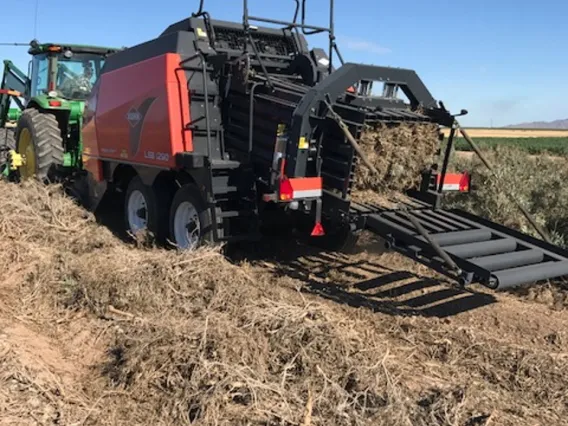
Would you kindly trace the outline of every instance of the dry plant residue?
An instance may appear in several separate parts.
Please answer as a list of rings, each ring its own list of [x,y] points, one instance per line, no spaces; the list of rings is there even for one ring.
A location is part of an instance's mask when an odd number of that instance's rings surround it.
[[[232,264],[213,248],[189,254],[149,247],[137,248],[121,241],[57,190],[33,184],[19,186],[0,183],[0,192],[8,195],[0,212],[0,295],[0,424],[88,425],[151,424],[316,426],[321,425],[500,425],[557,424],[568,415],[566,404],[568,376],[566,322],[560,313],[551,314],[542,306],[513,313],[500,324],[495,317],[472,314],[448,320],[372,310],[373,294],[349,293],[345,304],[366,298],[363,308],[350,307],[299,291],[307,283],[289,271],[284,274],[248,263]],[[37,357],[28,356],[35,347],[16,332],[24,328],[26,336],[37,333],[52,350],[36,350]],[[331,282],[322,276],[320,286],[334,286],[349,275],[336,267],[329,256],[322,266],[330,265],[336,276]],[[529,314],[541,324],[533,330],[525,327]],[[524,306],[512,297],[498,303],[514,302],[517,310]],[[363,268],[363,259],[354,259],[352,268]],[[374,290],[385,292],[385,283]],[[512,326],[512,318],[523,322]]]

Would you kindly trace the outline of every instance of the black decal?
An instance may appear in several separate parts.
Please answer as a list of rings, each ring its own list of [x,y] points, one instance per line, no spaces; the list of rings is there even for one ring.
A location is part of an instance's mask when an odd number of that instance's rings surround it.
[[[137,155],[140,145],[141,133],[145,118],[148,111],[150,107],[155,100],[155,96],[144,100],[138,109],[132,107],[128,112],[126,117],[131,127],[130,132],[130,154],[132,158]]]

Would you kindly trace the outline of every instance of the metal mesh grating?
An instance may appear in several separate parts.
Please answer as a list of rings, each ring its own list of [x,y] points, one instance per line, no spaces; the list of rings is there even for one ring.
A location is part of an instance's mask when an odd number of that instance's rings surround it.
[[[281,36],[263,33],[253,33],[252,36],[256,43],[260,54],[283,56],[288,56],[295,51],[293,40],[289,37],[283,35]],[[215,33],[216,37],[215,44],[216,49],[242,50],[247,33],[242,29],[215,28]]]

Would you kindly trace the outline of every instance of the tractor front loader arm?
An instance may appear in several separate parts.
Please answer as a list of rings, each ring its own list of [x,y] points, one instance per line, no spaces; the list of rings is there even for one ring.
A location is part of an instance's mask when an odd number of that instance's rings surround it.
[[[12,119],[13,111],[10,110],[11,100],[13,99],[21,110],[24,110],[24,105],[20,98],[25,96],[27,94],[29,86],[29,80],[25,73],[23,72],[10,61],[5,59],[4,64],[4,69],[1,82],[0,83],[0,128],[5,127],[7,122]]]

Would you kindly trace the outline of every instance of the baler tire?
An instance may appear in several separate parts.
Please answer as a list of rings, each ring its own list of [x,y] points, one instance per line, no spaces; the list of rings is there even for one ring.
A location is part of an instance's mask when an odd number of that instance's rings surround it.
[[[160,242],[165,239],[167,222],[168,204],[165,204],[162,195],[164,192],[153,186],[146,185],[139,176],[135,176],[129,182],[124,199],[124,219],[126,231],[134,234],[137,231],[132,229],[130,217],[130,208],[129,206],[131,198],[135,192],[138,192],[144,201],[147,216],[145,228],[139,231],[148,231],[156,241]]]
[[[179,242],[176,238],[176,215],[181,205],[186,202],[195,209],[198,219],[200,232],[197,243],[189,249],[193,250],[207,243],[213,243],[213,223],[211,213],[203,199],[203,197],[197,186],[191,183],[182,186],[176,191],[171,204],[169,218],[169,236],[170,241],[176,248],[184,250],[188,247],[181,247]]]
[[[21,152],[22,148],[20,142],[21,137],[24,130],[30,133],[35,163],[34,174],[37,179],[43,182],[55,181],[57,176],[57,168],[63,165],[64,159],[64,151],[63,140],[57,119],[53,114],[47,113],[43,113],[34,108],[25,109],[18,121],[15,133],[15,142],[16,146],[15,150],[20,154],[25,155],[25,152]]]

